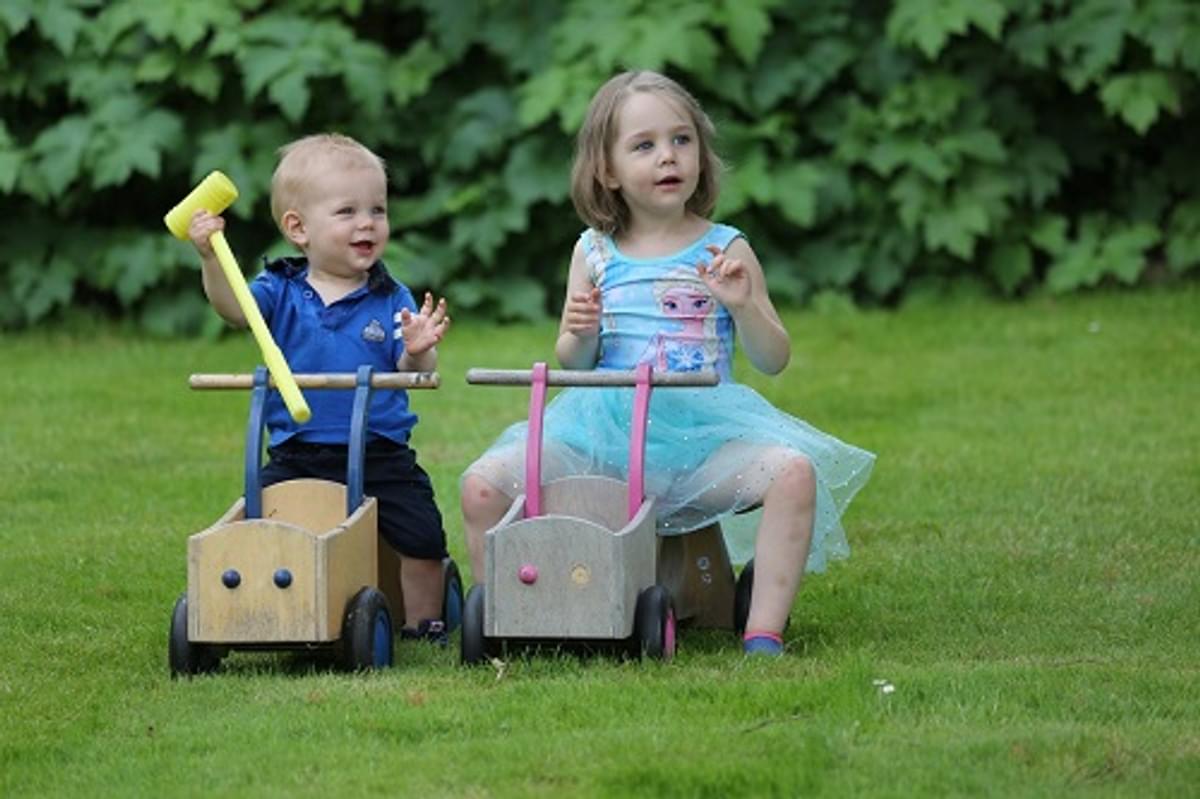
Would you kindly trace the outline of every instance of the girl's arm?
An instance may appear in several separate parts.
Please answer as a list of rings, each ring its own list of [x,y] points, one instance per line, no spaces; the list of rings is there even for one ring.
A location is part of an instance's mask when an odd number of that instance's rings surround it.
[[[786,367],[790,359],[790,343],[787,332],[769,297],[762,268],[753,250],[743,238],[734,239],[725,252],[714,246],[709,247],[715,257],[708,267],[699,266],[701,276],[715,296],[731,313],[744,351],[753,365],[765,374],[777,374]]]
[[[592,282],[588,274],[588,267],[581,243],[577,242],[572,255],[564,305],[555,352],[560,365],[567,369],[588,369],[594,367],[598,357],[601,312],[600,291]]]

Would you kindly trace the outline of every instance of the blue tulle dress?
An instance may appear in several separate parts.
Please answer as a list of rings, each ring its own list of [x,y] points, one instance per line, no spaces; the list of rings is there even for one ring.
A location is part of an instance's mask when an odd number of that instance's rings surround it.
[[[732,381],[731,367],[735,338],[733,319],[696,274],[695,265],[712,257],[704,248],[711,243],[725,250],[741,231],[715,223],[701,238],[677,254],[655,259],[633,259],[620,252],[611,238],[588,229],[580,237],[593,283],[601,289],[603,313],[597,369],[629,370],[648,360],[656,371],[716,370],[722,382],[709,388],[655,388],[652,392],[646,446],[646,492],[658,499],[660,534],[671,535],[695,530],[719,519],[734,561],[743,562],[751,556],[760,512],[746,512],[758,506],[778,467],[799,452],[814,465],[817,481],[814,527],[807,570],[822,571],[829,559],[848,556],[849,549],[839,517],[870,474],[875,455],[839,440],[778,409],[752,389]],[[574,474],[603,474],[626,480],[633,388],[565,388],[545,407],[543,481]],[[526,421],[511,425],[465,473],[479,475],[510,497],[522,493]]]

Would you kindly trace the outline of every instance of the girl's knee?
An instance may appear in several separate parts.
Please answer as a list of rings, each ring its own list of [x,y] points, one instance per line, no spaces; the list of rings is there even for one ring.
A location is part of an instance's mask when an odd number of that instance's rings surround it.
[[[460,498],[463,514],[470,517],[493,506],[498,500],[499,491],[487,480],[474,474],[465,475],[461,485]]]
[[[802,505],[810,504],[815,500],[816,486],[816,475],[815,470],[808,458],[802,455],[795,455],[787,460],[782,466],[772,483],[770,493],[785,497],[790,501]]]

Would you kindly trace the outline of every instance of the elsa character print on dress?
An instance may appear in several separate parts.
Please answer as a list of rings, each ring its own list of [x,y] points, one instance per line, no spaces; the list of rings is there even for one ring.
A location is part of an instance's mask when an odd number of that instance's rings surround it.
[[[335,133],[304,137],[282,148],[271,186],[271,211],[282,235],[303,254],[270,261],[248,286],[275,341],[295,372],[354,372],[364,364],[381,371],[431,371],[437,367],[437,349],[450,322],[444,299],[435,303],[428,293],[419,307],[408,288],[391,276],[381,259],[390,234],[387,212],[387,179],[383,160],[359,142]],[[363,491],[379,502],[379,527],[382,538],[401,554],[400,581],[405,603],[405,631],[436,629],[442,606],[442,558],[447,556],[442,520],[429,479],[407,444],[418,417],[409,409],[407,391],[379,391],[371,399]],[[269,461],[260,474],[263,486],[303,476],[345,482],[353,393],[315,390],[309,396],[313,419],[303,425],[293,422],[277,393],[268,396],[264,420],[269,432]],[[203,288],[214,309],[233,326],[246,326],[246,320],[209,244],[211,233],[224,228],[224,220],[201,209],[190,222],[189,237],[201,255]]]
[[[651,349],[641,360],[650,360],[655,370],[687,372],[710,368],[719,362],[719,339],[715,332],[716,316],[716,303],[709,291],[697,284],[695,271],[687,268],[674,271],[655,283],[654,292],[660,311],[665,318],[678,322],[678,329],[660,331],[651,338]]]
[[[672,371],[712,369],[721,377],[716,388],[676,388],[652,393],[646,444],[646,492],[657,497],[660,535],[684,534],[720,520],[735,556],[755,555],[755,574],[744,648],[748,653],[782,653],[782,634],[804,571],[821,571],[829,560],[849,554],[840,516],[871,473],[874,456],[772,406],[757,392],[734,381],[731,366],[736,343],[754,369],[777,375],[790,362],[789,336],[768,295],[762,266],[741,231],[709,220],[717,201],[722,164],[713,149],[714,127],[694,98],[676,82],[657,73],[641,71],[617,74],[594,95],[578,137],[572,176],[572,200],[585,225],[572,254],[555,353],[563,368],[629,370],[644,362]],[[543,424],[543,478],[599,474],[625,479],[632,389],[567,388],[546,407]],[[511,426],[464,472],[459,493],[475,581],[483,581],[483,534],[496,524],[523,487],[524,421]]]

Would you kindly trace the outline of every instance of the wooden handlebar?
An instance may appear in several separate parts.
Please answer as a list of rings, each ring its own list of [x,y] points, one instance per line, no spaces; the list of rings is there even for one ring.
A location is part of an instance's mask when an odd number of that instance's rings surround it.
[[[371,387],[378,389],[435,389],[441,384],[438,372],[379,372],[371,375]],[[189,377],[189,387],[198,390],[249,389],[253,387],[254,376],[250,374],[194,374]],[[297,386],[306,389],[353,389],[357,387],[357,376],[353,373],[316,373],[312,374],[296,374],[292,376]],[[268,383],[272,388],[277,386],[272,375]]]
[[[545,383],[549,386],[636,386],[636,371],[580,370],[547,370]],[[514,370],[471,368],[465,373],[468,384],[491,385],[530,385],[532,381],[532,370]],[[651,378],[651,385],[658,387],[696,387],[717,385],[719,381],[717,374],[710,370],[695,372],[653,372]]]

